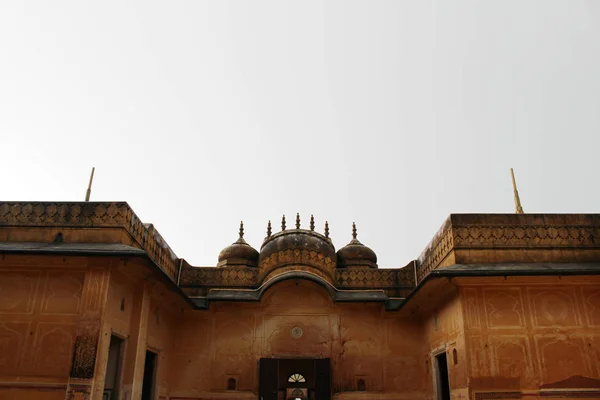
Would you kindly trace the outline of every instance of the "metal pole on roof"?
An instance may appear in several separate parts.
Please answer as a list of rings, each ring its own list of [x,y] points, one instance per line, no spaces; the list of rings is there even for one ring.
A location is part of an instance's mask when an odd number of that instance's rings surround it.
[[[514,194],[515,206],[516,210],[516,214],[524,214],[523,208],[522,208],[517,188],[513,168],[510,169],[511,173],[512,181]]]
[[[91,189],[94,175],[95,169],[95,167],[92,168],[92,169],[88,188],[86,192],[85,202],[89,202],[90,197],[91,193]]]

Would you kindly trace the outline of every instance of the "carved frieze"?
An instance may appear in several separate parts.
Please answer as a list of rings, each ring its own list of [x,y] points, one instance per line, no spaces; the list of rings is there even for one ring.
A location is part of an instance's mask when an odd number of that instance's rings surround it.
[[[143,224],[126,202],[97,203],[93,202],[83,203],[79,202],[73,203],[67,202],[63,203],[53,202],[6,202],[0,204],[0,226],[34,226],[89,227],[119,227],[125,229],[171,279],[175,282],[178,272],[178,265],[176,256],[159,233],[155,230],[152,224]]]
[[[417,265],[417,278],[420,282],[431,270],[448,265],[445,261],[454,250],[486,249],[539,249],[556,248],[591,249],[600,248],[600,223],[595,216],[563,215],[549,216],[542,218],[538,215],[531,214],[519,215],[496,215],[492,214],[476,215],[459,215],[451,216],[419,257]]]
[[[242,267],[229,267],[225,268],[205,267],[196,267],[184,266],[182,270],[179,282],[180,286],[200,286],[233,287],[254,287],[258,285],[258,272],[256,268]]]
[[[266,275],[273,269],[281,266],[293,264],[296,265],[306,265],[313,266],[333,277],[336,265],[335,260],[325,254],[314,250],[302,249],[288,249],[274,253],[260,261],[259,267],[262,275]]]

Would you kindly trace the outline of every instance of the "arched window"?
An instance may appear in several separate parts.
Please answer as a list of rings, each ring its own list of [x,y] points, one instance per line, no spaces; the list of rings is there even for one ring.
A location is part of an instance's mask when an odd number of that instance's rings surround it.
[[[291,377],[288,378],[288,382],[293,383],[302,383],[306,382],[306,381],[303,375],[296,373],[293,374],[289,376]]]
[[[229,378],[227,381],[227,390],[236,390],[236,383],[237,383],[235,378]]]
[[[458,359],[457,350],[455,349],[454,348],[452,353],[453,355],[453,364],[456,365],[458,364]]]

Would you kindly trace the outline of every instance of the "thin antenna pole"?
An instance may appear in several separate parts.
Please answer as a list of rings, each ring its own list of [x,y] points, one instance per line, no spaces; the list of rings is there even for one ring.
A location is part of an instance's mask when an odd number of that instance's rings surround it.
[[[88,188],[86,192],[85,202],[89,202],[90,197],[91,193],[91,189],[94,175],[95,169],[95,167],[92,168],[92,169]]]
[[[523,208],[522,208],[517,188],[513,168],[510,169],[511,173],[512,181],[514,194],[515,206],[515,210],[516,214],[524,214]]]

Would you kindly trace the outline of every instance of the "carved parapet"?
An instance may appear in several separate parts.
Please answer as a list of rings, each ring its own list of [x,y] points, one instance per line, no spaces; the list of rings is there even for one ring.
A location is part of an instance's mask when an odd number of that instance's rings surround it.
[[[534,252],[545,253],[544,257],[539,257],[539,261],[552,262],[579,261],[598,261],[600,253],[600,214],[548,214],[544,215],[532,214],[452,214],[420,256],[417,262],[417,280],[421,281],[431,270],[456,263],[467,264],[473,262],[484,262],[488,259],[497,262],[528,262],[535,261]],[[560,250],[564,255],[567,250],[569,255],[554,259],[554,255],[548,252]],[[478,251],[478,257],[473,256]],[[571,257],[568,261],[563,258]],[[582,256],[587,252],[588,256]]]
[[[193,286],[226,287],[256,287],[258,284],[258,272],[256,268],[248,267],[230,267],[226,268],[206,267],[192,267],[188,265],[184,265],[181,273],[179,285],[183,287]]]
[[[146,251],[148,256],[175,282],[178,274],[178,259],[166,242],[151,224],[143,224],[127,203],[122,202],[5,202],[0,204],[0,227],[16,227],[20,226],[33,227],[106,228],[121,228],[126,230],[140,248]]]
[[[394,269],[374,269],[367,267],[356,268],[338,269],[335,274],[335,283],[336,287],[348,289],[373,288],[380,288],[384,289],[391,288],[414,288],[415,284],[415,276],[414,263],[411,263],[404,268]]]

